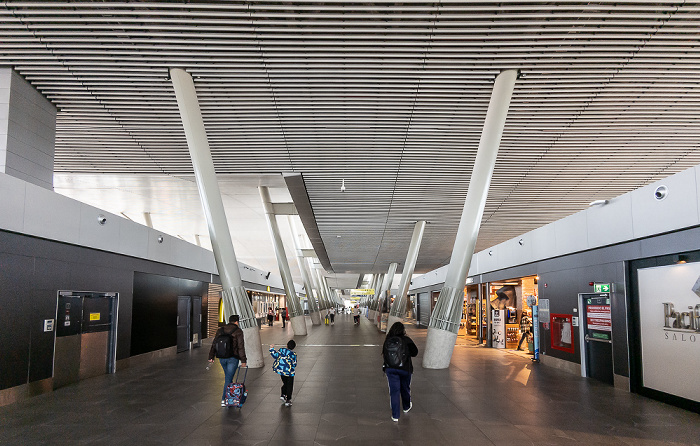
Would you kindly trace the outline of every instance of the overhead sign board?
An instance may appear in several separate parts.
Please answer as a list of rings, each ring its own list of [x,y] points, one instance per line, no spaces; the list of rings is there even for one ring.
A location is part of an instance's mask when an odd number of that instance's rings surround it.
[[[365,296],[372,295],[376,294],[374,289],[351,289],[350,291],[350,295],[353,296]]]

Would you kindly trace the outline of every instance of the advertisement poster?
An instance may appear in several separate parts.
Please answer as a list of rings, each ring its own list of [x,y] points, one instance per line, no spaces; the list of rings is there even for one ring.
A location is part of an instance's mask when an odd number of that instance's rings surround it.
[[[700,262],[638,269],[639,285],[640,316],[643,386],[695,401],[700,401],[700,386],[697,379],[700,368]]]
[[[492,348],[506,348],[505,319],[505,310],[492,310]]]

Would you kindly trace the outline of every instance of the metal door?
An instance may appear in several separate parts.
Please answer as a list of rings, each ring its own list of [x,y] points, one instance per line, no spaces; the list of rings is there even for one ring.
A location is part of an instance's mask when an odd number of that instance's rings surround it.
[[[614,381],[611,327],[611,302],[608,293],[598,293],[594,294],[580,294],[581,312],[581,319],[584,351],[582,355],[586,376],[608,383],[612,385]]]
[[[64,291],[59,291],[57,301],[53,386],[57,388],[91,377],[114,372],[116,357],[116,319],[118,300],[117,293],[103,293]]]
[[[80,367],[80,380],[108,373],[111,332],[113,315],[112,310],[112,300],[102,295],[89,295],[83,297],[83,306],[81,344]]]
[[[426,327],[429,325],[430,315],[430,297],[429,293],[419,293],[418,296],[419,321],[419,325]]]
[[[193,296],[192,299],[192,346],[196,348],[197,347],[201,347],[202,343],[201,341],[202,335],[202,298],[199,296]]]
[[[82,296],[74,295],[70,292],[59,292],[57,304],[56,325],[56,336],[55,340],[53,384],[55,389],[80,380],[81,340],[82,306]]]
[[[178,296],[177,335],[177,353],[190,350],[191,344],[190,328],[191,324],[190,318],[191,314],[191,296]]]

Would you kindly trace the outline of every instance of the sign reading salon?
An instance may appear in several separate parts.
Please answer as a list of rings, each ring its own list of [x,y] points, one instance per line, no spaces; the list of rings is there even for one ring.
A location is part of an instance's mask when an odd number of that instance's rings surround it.
[[[700,401],[700,387],[696,378],[700,369],[700,262],[638,269],[643,386],[695,401]]]

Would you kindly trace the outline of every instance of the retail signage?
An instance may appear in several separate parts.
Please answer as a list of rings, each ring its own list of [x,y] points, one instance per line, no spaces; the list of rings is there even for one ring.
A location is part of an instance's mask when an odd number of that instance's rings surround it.
[[[506,310],[492,310],[492,348],[506,348],[505,315]]]
[[[90,313],[90,321],[99,321],[100,319],[100,313]]]
[[[550,318],[549,307],[549,299],[538,299],[539,314],[539,318],[542,323],[545,330],[549,330],[549,322]]]
[[[610,332],[612,327],[611,320],[611,312],[610,305],[587,305],[586,317],[587,321],[587,329],[592,330],[606,331]]]
[[[597,293],[609,293],[610,291],[611,285],[608,283],[595,283],[594,286],[594,292]]]
[[[365,296],[372,295],[376,294],[374,289],[351,289],[350,291],[350,295],[353,296]]]
[[[700,387],[695,380],[688,377],[697,376],[700,366],[700,262],[689,263],[638,269],[638,277],[642,376],[645,387],[700,402]]]

